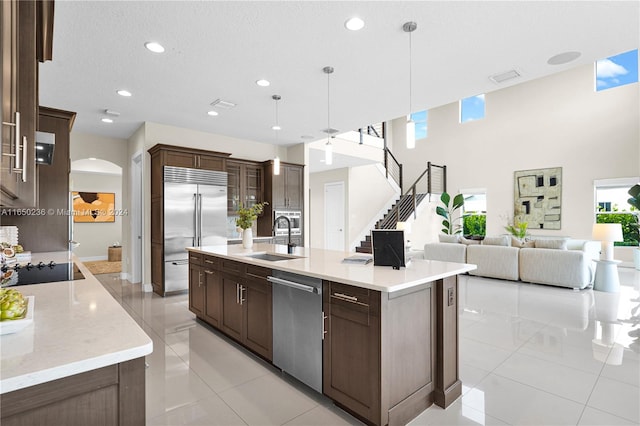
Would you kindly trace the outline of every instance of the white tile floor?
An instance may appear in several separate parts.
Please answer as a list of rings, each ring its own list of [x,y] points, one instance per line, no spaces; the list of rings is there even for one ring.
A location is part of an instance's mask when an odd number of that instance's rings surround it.
[[[460,377],[463,383],[463,396],[445,410],[433,405],[411,422],[416,425],[640,425],[640,272],[627,268],[620,268],[621,290],[619,294],[566,289],[465,276],[460,281]],[[360,423],[331,404],[329,400],[303,386],[196,320],[188,310],[187,295],[162,298],[150,293],[141,293],[139,287],[110,274],[96,276],[153,339],[155,352],[148,357],[146,411],[148,425],[340,425]]]

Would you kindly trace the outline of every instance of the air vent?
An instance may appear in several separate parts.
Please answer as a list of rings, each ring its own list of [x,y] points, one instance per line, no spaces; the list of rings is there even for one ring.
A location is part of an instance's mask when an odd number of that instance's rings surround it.
[[[521,74],[517,71],[515,70],[511,70],[506,72],[494,75],[489,77],[489,79],[495,83],[499,84],[512,79],[520,77]]]
[[[225,101],[221,99],[215,99],[210,105],[214,107],[226,109],[230,109],[236,107],[236,104],[228,101]]]
[[[335,134],[339,132],[339,130],[332,128],[325,128],[327,129],[322,129],[322,132],[326,133],[330,135]]]

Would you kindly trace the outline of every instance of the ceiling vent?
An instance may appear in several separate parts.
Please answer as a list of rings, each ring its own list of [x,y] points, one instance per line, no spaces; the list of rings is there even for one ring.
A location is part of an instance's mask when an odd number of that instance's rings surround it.
[[[332,128],[325,128],[327,129],[322,129],[322,132],[329,134],[327,135],[332,135],[337,133],[340,132],[336,129]]]
[[[231,109],[237,106],[235,105],[237,104],[227,101],[225,101],[219,98],[215,100],[210,104],[213,107],[221,108],[226,109]]]
[[[499,84],[512,79],[520,77],[521,75],[518,71],[514,70],[511,70],[506,72],[494,75],[489,77],[490,80],[497,84]]]

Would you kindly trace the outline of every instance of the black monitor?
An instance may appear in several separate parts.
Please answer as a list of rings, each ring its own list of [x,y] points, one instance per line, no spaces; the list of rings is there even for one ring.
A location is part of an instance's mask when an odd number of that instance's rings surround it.
[[[404,234],[404,230],[390,229],[385,229],[381,230],[372,230],[372,240],[374,265],[381,266],[392,266],[394,270],[405,266],[405,253],[404,249],[405,245]]]

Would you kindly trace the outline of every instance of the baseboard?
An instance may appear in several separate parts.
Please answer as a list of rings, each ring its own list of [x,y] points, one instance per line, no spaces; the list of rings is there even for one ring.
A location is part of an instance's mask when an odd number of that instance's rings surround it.
[[[143,285],[143,291],[146,292],[152,292],[153,290],[153,285],[150,283]]]
[[[89,261],[95,261],[108,260],[108,257],[106,256],[90,256],[88,257],[81,257],[78,259],[82,262]]]

